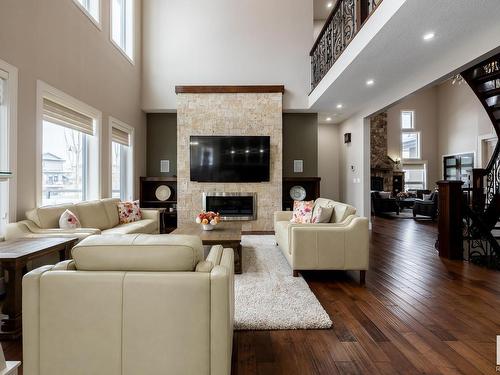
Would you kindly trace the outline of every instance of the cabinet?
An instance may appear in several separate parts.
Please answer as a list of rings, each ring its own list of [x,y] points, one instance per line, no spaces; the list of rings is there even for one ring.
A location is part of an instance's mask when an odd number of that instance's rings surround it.
[[[282,194],[282,210],[293,210],[293,205],[294,199],[290,195],[290,191],[292,187],[297,186],[301,187],[305,190],[306,194],[304,201],[314,200],[320,197],[320,177],[283,177]]]
[[[140,206],[144,208],[159,208],[163,209],[160,215],[160,233],[169,233],[177,228],[177,177],[140,177]]]

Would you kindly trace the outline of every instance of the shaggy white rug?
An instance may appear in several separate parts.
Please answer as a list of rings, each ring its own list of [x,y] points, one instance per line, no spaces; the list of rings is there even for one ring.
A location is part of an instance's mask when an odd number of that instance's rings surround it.
[[[302,277],[293,277],[291,269],[287,261],[275,243],[275,237],[271,235],[251,235],[242,237],[243,255],[243,273],[235,276],[235,330],[310,329],[326,329],[331,327],[332,321]]]

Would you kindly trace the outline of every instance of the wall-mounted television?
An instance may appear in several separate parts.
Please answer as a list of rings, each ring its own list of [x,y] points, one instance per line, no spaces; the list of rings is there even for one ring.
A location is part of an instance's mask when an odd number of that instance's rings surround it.
[[[269,181],[270,177],[270,136],[190,136],[190,180],[201,182],[260,182]]]

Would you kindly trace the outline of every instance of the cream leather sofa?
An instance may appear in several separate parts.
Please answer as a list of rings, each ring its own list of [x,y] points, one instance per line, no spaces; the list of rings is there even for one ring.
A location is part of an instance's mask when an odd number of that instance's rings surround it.
[[[43,266],[25,275],[23,279],[23,357],[24,375],[84,375],[95,374],[118,375],[126,374],[229,375],[231,368],[234,308],[234,255],[232,249],[224,249],[220,246],[213,246],[205,262],[201,241],[197,236],[177,235],[134,235],[90,236],[72,249],[73,260],[64,261],[54,266]]]
[[[81,239],[94,234],[120,234],[143,233],[150,234],[159,233],[159,211],[151,209],[142,209],[143,215],[143,220],[125,224],[119,224],[119,218],[117,204],[120,200],[116,198],[109,198],[93,201],[87,201],[75,204],[48,206],[37,208],[26,212],[27,220],[12,223],[7,225],[5,237],[7,239],[22,237],[53,236],[64,237],[75,236]],[[68,230],[59,228],[59,219],[61,215],[67,208],[76,215],[80,221],[82,228]]]
[[[310,224],[294,224],[290,222],[292,215],[292,211],[280,211],[274,213],[274,225],[276,241],[292,268],[294,277],[298,275],[298,270],[360,270],[360,283],[364,283],[365,272],[368,268],[369,262],[369,239],[368,218],[356,216],[356,209],[350,205],[319,197],[315,202],[315,206],[334,207],[330,223]]]

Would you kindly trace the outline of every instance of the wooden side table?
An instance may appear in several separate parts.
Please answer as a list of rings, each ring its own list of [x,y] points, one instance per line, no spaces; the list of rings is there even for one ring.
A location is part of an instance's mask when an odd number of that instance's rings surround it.
[[[46,237],[42,238],[24,238],[8,241],[0,242],[0,264],[4,270],[8,272],[8,278],[6,284],[6,298],[1,312],[9,317],[2,320],[0,331],[0,340],[11,340],[19,338],[22,332],[22,277],[27,271],[27,263],[32,260],[54,253],[58,253],[60,261],[70,259],[70,251],[79,238],[74,237],[68,238],[54,237]]]

